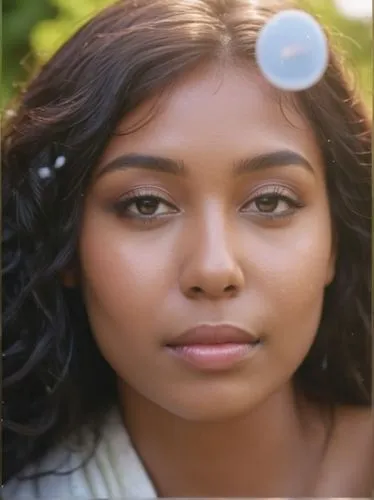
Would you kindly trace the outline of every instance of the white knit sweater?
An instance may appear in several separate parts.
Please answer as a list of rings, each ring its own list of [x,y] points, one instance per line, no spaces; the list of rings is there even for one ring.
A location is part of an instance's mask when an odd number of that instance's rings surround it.
[[[32,500],[36,499],[55,500],[121,499],[128,498],[156,498],[157,494],[139,458],[121,421],[118,411],[113,411],[110,415],[104,428],[103,437],[92,459],[83,467],[66,476],[48,475],[40,480],[38,492],[34,480],[21,481],[13,480],[3,487],[3,500]],[[62,471],[80,464],[84,452],[75,452],[69,456],[69,461],[59,465],[66,456],[65,450],[59,449],[48,455],[43,461],[41,470],[50,469],[56,467]]]

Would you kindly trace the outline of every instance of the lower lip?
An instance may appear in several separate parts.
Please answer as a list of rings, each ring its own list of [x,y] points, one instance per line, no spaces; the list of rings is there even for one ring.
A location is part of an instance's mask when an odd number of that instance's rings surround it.
[[[168,346],[169,351],[174,355],[197,368],[205,370],[219,370],[228,369],[240,362],[247,359],[256,352],[260,344],[232,343],[227,343],[223,344],[213,344],[207,345],[199,344],[179,346],[172,347]]]

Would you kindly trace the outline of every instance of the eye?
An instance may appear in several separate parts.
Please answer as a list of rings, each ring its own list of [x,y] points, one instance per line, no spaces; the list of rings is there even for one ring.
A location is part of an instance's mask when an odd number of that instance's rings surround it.
[[[249,202],[245,204],[242,210],[244,212],[262,216],[276,217],[282,217],[289,216],[295,213],[297,209],[302,207],[303,205],[296,197],[283,187],[279,186],[265,188],[267,190],[256,196]]]
[[[135,200],[127,207],[128,211],[139,215],[146,216],[160,215],[168,212],[168,208],[166,204],[159,198],[152,196],[142,196],[144,197],[139,197]]]
[[[164,199],[154,194],[145,194],[139,193],[132,195],[128,195],[117,203],[115,207],[115,211],[119,216],[127,218],[148,220],[150,221],[158,218],[179,212],[173,205]]]
[[[256,208],[259,212],[266,213],[283,212],[289,209],[291,204],[290,200],[282,198],[277,195],[266,195],[259,197],[253,202]]]

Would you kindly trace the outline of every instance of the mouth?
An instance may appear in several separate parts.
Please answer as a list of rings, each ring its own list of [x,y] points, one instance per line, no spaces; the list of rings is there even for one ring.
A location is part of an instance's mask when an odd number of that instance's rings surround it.
[[[261,344],[261,339],[255,336],[249,332],[230,325],[201,325],[186,331],[166,344],[167,350],[177,358],[196,368],[203,370],[223,370],[228,369],[249,358],[258,350]]]

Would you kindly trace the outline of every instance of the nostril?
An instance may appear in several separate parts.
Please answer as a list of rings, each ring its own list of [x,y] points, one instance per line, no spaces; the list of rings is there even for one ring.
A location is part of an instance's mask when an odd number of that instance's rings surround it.
[[[235,293],[237,289],[235,285],[229,285],[225,287],[224,286],[223,291],[221,288],[221,294],[222,292],[225,294],[233,294]],[[200,295],[204,293],[204,289],[198,286],[194,286],[190,288],[190,293],[192,293],[194,295]]]

